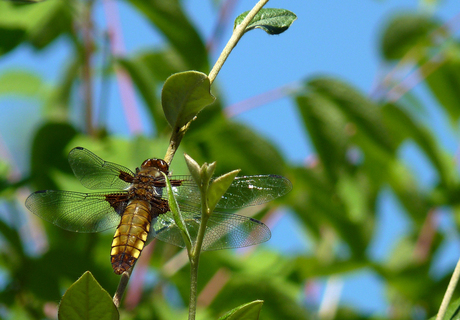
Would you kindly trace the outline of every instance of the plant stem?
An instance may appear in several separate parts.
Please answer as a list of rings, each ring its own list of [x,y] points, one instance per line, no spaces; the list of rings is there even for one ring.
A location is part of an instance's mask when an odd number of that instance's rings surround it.
[[[269,0],[260,0],[248,14],[243,21],[234,31],[230,39],[212,69],[208,77],[211,85],[213,83],[216,77],[229,55],[240,39],[243,35],[247,26],[254,17],[262,8]],[[171,137],[169,146],[164,159],[168,164],[170,164],[178,148],[181,141],[191,122],[191,121],[181,128],[173,128],[173,132]]]
[[[183,137],[189,126],[191,122],[188,122],[184,127],[180,128],[173,128],[173,131],[171,136],[169,145],[165,155],[164,160],[170,165],[175,154]]]
[[[114,295],[113,300],[114,303],[117,308],[118,309],[120,305],[124,292],[126,289],[132,272],[133,268],[131,268],[127,271],[123,272],[117,289]]]
[[[191,286],[190,290],[189,311],[189,320],[195,320],[198,295],[197,294],[198,271],[199,261],[200,255],[206,229],[207,222],[210,215],[209,209],[207,201],[207,192],[209,184],[201,187],[201,221],[196,239],[196,241],[193,246],[190,252],[189,257],[191,269]]]
[[[447,289],[443,298],[440,308],[436,317],[436,320],[440,320],[444,318],[447,308],[452,297],[454,291],[458,282],[460,275],[460,258],[456,266],[450,281]]]
[[[231,52],[236,45],[244,34],[246,28],[254,17],[262,8],[270,0],[260,0],[248,14],[245,18],[242,23],[235,28],[233,33],[230,39],[224,48],[220,56],[213,67],[209,74],[208,78],[209,78],[211,84],[213,83],[217,75]]]

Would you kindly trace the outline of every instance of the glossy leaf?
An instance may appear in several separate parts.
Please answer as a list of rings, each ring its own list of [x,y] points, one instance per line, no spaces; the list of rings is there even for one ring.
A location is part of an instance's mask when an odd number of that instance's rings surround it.
[[[258,28],[263,30],[271,35],[278,34],[282,33],[288,29],[291,25],[297,18],[295,14],[288,10],[282,9],[267,8],[263,8],[257,13],[246,28],[245,32]],[[240,25],[249,12],[248,10],[240,15],[235,19],[234,25],[234,29],[239,25]]]
[[[205,107],[213,102],[215,98],[210,91],[210,82],[206,74],[194,71],[188,71],[180,73],[174,74],[167,79],[163,87],[161,98],[164,114],[171,127],[175,130],[182,127],[194,119],[195,116]]]
[[[73,284],[69,288],[64,295],[60,303],[58,317],[59,320],[115,320],[119,319],[119,313],[110,296],[99,284],[89,271],[88,271]]]
[[[219,318],[219,320],[258,320],[259,318],[260,312],[263,305],[263,300],[257,300],[252,302],[239,306],[230,311],[226,314]]]

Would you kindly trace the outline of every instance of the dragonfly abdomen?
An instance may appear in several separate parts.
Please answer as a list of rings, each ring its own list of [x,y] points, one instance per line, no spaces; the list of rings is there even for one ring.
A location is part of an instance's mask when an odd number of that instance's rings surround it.
[[[145,245],[150,229],[150,225],[152,220],[151,209],[151,205],[148,201],[142,200],[134,200],[129,203],[124,212],[113,239],[111,253],[111,262],[115,273],[119,275],[128,270],[133,266],[139,257]]]

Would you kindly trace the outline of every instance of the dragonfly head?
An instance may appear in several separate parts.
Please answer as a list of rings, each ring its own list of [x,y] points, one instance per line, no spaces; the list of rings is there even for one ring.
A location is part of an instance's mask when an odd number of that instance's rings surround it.
[[[158,174],[161,172],[168,174],[169,172],[169,167],[165,160],[152,158],[144,161],[141,166],[141,170],[144,171],[157,172]]]

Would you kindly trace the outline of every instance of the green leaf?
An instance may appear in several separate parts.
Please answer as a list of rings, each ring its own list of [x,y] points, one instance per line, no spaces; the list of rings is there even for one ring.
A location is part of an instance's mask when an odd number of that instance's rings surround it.
[[[6,0],[8,1],[15,2],[13,3],[29,4],[40,3],[38,2],[46,1],[44,0]]]
[[[260,312],[263,304],[263,300],[255,300],[255,301],[239,306],[233,309],[218,319],[221,320],[255,320],[259,319]]]
[[[62,299],[59,306],[58,319],[61,320],[114,320],[119,319],[119,313],[110,296],[98,283],[89,271],[87,271],[67,290]]]
[[[1,43],[0,48],[11,50],[16,45],[23,41],[29,41],[35,48],[42,49],[53,41],[60,35],[71,30],[72,22],[72,15],[70,7],[66,1],[46,1],[36,5],[19,5],[3,1],[0,1],[0,33],[3,39],[7,39],[6,46]],[[16,33],[17,38],[5,38],[1,33],[3,30],[15,31],[9,35],[12,36]],[[19,34],[22,29],[23,35]]]
[[[184,157],[188,168],[190,173],[194,179],[197,185],[200,186],[201,184],[201,169],[197,162],[187,154],[184,154]]]
[[[256,28],[259,28],[271,35],[279,34],[287,30],[291,25],[297,18],[295,14],[290,11],[283,9],[268,8],[264,9],[261,9],[254,17],[244,31],[247,32]],[[250,11],[246,11],[238,16],[235,20],[234,25],[234,29],[239,25],[240,25],[249,12]]]
[[[117,62],[124,70],[128,72],[136,87],[144,101],[149,111],[152,120],[155,124],[157,131],[160,132],[167,126],[163,118],[163,113],[158,103],[157,90],[157,83],[149,71],[142,62],[136,59],[118,58]]]
[[[47,1],[38,5],[26,7],[31,8],[32,12],[38,11],[42,7],[44,17],[40,20],[36,20],[36,24],[32,27],[28,29],[28,40],[36,49],[42,49],[46,47],[58,38],[61,34],[73,32],[73,24],[74,22],[72,9],[68,2],[64,1]]]
[[[460,299],[455,299],[457,300],[453,301],[450,302],[445,314],[443,318],[443,320],[456,320],[460,319]],[[433,319],[435,318],[434,316]]]
[[[174,193],[170,181],[165,173],[161,172],[165,178],[168,197],[168,202],[170,209],[173,214],[174,219],[180,231],[184,241],[186,247],[190,252],[191,246],[191,238],[180,211],[179,206],[174,196]]]
[[[321,94],[335,103],[351,122],[358,127],[357,134],[361,133],[372,140],[379,147],[390,153],[395,153],[395,146],[384,123],[379,109],[376,104],[367,97],[362,94],[352,86],[342,81],[333,78],[325,77],[318,77],[309,80],[307,83],[307,89]]]
[[[0,94],[15,94],[31,96],[37,94],[43,85],[41,78],[39,76],[29,72],[20,70],[15,71],[11,70],[0,75]]]
[[[183,140],[182,145],[198,162],[215,161],[220,165],[216,170],[219,175],[233,170],[239,167],[244,175],[259,174],[275,174],[286,175],[286,166],[282,157],[278,150],[267,140],[256,133],[246,126],[223,119],[217,119],[214,121],[209,121],[207,125],[197,129],[194,127],[188,132],[187,139]]]
[[[346,130],[346,118],[337,105],[324,97],[323,95],[315,93],[310,93],[304,96],[298,96],[296,99],[297,106],[303,119],[305,128],[308,132],[318,154],[330,178],[334,181],[338,180],[338,176],[346,163],[346,151],[351,137]]]
[[[228,189],[232,183],[234,179],[240,171],[239,169],[225,174],[220,176],[214,180],[212,182],[209,186],[207,196],[208,196],[207,200],[210,211],[212,212],[217,204]]]
[[[415,46],[427,46],[431,45],[430,35],[433,30],[439,26],[439,23],[434,21],[429,15],[408,13],[404,14],[400,14],[392,18],[383,34],[381,42],[381,51],[384,58],[388,60],[393,60],[400,59],[410,50]]]
[[[177,0],[152,0],[148,1],[142,0],[129,0],[128,2],[132,3],[158,30],[164,34],[167,39],[186,63],[185,69],[192,70],[200,70],[207,71],[209,67],[207,59],[207,50],[204,43],[199,34],[183,11],[181,1]]]
[[[195,71],[188,71],[180,73],[174,74],[167,79],[163,87],[161,99],[164,112],[167,120],[173,129],[182,127],[194,119],[195,116],[205,107],[213,102],[215,98],[210,92],[210,82],[206,74]]]
[[[31,157],[31,173],[34,185],[37,189],[57,189],[56,185],[51,178],[50,174],[53,170],[57,170],[71,174],[72,173],[67,160],[67,153],[66,146],[77,134],[76,130],[71,125],[64,123],[52,122],[48,122],[41,126],[35,135],[32,146]]]
[[[460,62],[457,57],[446,61],[426,78],[426,82],[435,98],[448,114],[451,125],[456,129],[458,120],[460,117],[460,94],[459,90],[460,84]]]
[[[455,173],[456,169],[450,158],[440,147],[431,131],[427,128],[413,120],[411,116],[403,109],[393,104],[386,104],[381,108],[384,119],[393,137],[397,137],[400,141],[400,143],[409,138],[413,139],[429,158],[435,168],[436,168],[442,184],[447,187],[450,187],[456,184],[457,177]]]
[[[0,55],[7,53],[12,50],[22,42],[25,35],[25,30],[21,28],[17,27],[7,26],[0,26],[0,39],[3,39],[0,42]],[[1,2],[0,7],[1,9]]]
[[[53,90],[46,101],[45,106],[46,117],[50,120],[59,121],[66,121],[69,117],[69,109],[72,104],[71,100],[75,81],[79,81],[80,77],[80,72],[82,63],[82,59],[77,55],[71,59],[63,69],[61,76]]]

